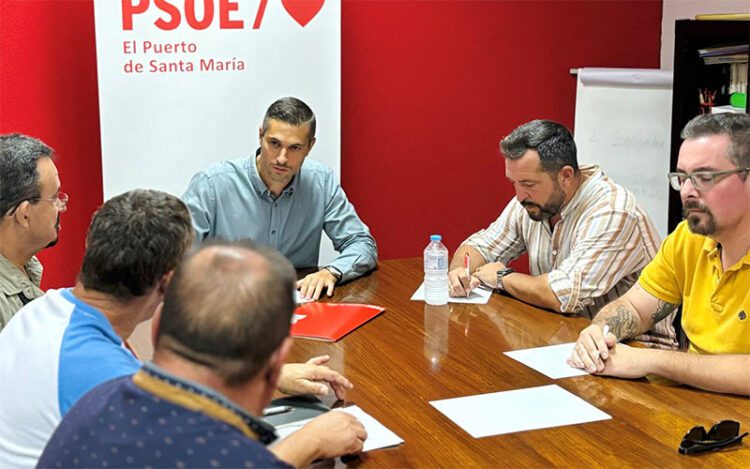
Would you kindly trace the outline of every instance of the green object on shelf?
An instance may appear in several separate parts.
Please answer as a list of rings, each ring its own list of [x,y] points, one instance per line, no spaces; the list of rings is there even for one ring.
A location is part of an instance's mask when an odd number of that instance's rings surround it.
[[[733,93],[730,97],[730,103],[733,107],[745,109],[747,108],[747,93]]]

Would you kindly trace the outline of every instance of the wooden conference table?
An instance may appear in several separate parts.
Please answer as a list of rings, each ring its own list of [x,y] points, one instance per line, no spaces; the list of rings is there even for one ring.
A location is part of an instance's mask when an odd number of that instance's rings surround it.
[[[385,307],[384,313],[334,344],[296,338],[289,361],[304,361],[315,355],[330,354],[332,367],[344,373],[356,386],[347,395],[347,403],[357,404],[405,440],[402,446],[369,452],[345,464],[352,466],[375,467],[506,467],[581,466],[750,467],[750,445],[747,440],[736,449],[696,456],[680,456],[676,450],[685,431],[698,424],[707,427],[725,418],[739,421],[743,430],[750,430],[750,399],[706,392],[658,380],[626,380],[589,376],[553,380],[502,354],[506,351],[574,341],[588,321],[578,317],[564,317],[494,293],[488,305],[451,304],[440,308],[408,300],[422,281],[421,259],[382,261],[377,272],[338,288],[330,302],[370,303]],[[474,439],[431,406],[428,401],[552,384],[559,385],[612,416],[611,420]]]

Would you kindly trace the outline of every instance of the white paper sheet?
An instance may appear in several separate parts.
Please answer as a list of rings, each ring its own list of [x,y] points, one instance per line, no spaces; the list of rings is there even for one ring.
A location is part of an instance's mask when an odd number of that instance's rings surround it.
[[[364,444],[363,452],[399,445],[405,441],[374,418],[365,412],[358,406],[349,406],[349,407],[333,409],[332,411],[336,411],[345,412],[356,417],[364,426],[368,436]],[[276,427],[276,432],[280,439],[285,437],[297,430],[307,423],[311,419],[307,419],[302,421],[294,422]]]
[[[612,417],[555,384],[545,386],[435,401],[429,402],[439,411],[475,438],[546,428],[610,419]]]
[[[447,302],[452,303],[477,304],[487,304],[492,294],[492,290],[482,286],[473,290],[468,297],[449,297]],[[424,301],[424,283],[422,283],[412,296],[410,300]]]
[[[566,363],[566,359],[570,357],[575,343],[569,343],[505,352],[504,354],[545,375],[553,379],[558,379],[589,374],[581,369],[571,367]]]

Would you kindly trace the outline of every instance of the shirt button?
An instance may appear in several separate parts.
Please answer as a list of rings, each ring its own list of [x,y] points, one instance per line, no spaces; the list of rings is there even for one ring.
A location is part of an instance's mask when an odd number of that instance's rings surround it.
[[[276,230],[272,230],[271,234],[274,235],[272,234],[276,234]]]
[[[552,255],[555,256],[557,255],[557,250],[552,250]]]
[[[274,203],[274,207],[278,207],[278,203]]]

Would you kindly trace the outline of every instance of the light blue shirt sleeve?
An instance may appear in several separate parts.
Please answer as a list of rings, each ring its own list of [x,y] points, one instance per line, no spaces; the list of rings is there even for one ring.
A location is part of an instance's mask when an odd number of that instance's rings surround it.
[[[348,200],[342,188],[335,181],[331,181],[329,192],[331,196],[326,206],[325,215],[324,230],[333,243],[334,249],[341,254],[329,265],[342,273],[341,282],[348,281],[358,277],[374,269],[377,264],[377,246],[367,227],[358,216],[353,206]]]
[[[203,241],[209,235],[213,221],[216,203],[216,194],[212,180],[204,172],[198,172],[192,179],[187,190],[182,197],[183,202],[186,204],[190,212],[195,233],[195,239],[196,243]]]

